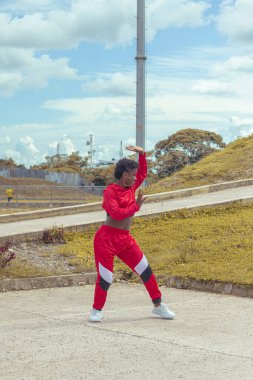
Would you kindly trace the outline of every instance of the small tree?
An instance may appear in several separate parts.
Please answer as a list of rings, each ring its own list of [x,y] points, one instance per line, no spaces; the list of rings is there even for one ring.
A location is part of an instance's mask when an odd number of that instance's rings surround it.
[[[68,168],[81,174],[86,166],[87,166],[88,157],[81,157],[78,151],[75,152],[73,152],[69,155],[65,154],[58,154],[51,156],[46,156],[45,159],[47,161],[38,165],[32,167],[34,168],[47,170],[46,169],[61,169],[68,169]]]
[[[155,145],[154,156],[157,161],[154,167],[158,174],[164,175],[168,175],[180,169],[186,165],[194,164],[208,155],[225,147],[226,145],[223,141],[222,137],[216,133],[197,129],[183,129],[171,135],[166,139],[160,141]]]
[[[108,167],[100,168],[102,167],[94,168],[85,168],[84,172],[84,176],[89,182],[94,184],[97,186],[106,186],[115,181],[114,176],[114,171],[115,165],[109,165]]]
[[[18,164],[11,158],[7,158],[9,159],[0,159],[0,167],[15,168],[22,168],[25,166],[22,164]]]
[[[160,178],[163,177],[168,176],[181,169],[188,164],[189,164],[189,160],[187,156],[182,152],[178,151],[174,151],[166,155],[162,156],[161,156],[157,159],[156,166],[155,166],[157,174]]]

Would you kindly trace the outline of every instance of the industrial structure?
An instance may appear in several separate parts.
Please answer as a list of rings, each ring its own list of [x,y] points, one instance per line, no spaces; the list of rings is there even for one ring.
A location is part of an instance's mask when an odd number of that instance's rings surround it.
[[[145,54],[145,0],[137,0],[137,54],[135,58],[137,63],[136,78],[136,145],[141,146],[145,151],[146,138],[145,115],[146,117],[145,110],[145,62],[147,58]]]

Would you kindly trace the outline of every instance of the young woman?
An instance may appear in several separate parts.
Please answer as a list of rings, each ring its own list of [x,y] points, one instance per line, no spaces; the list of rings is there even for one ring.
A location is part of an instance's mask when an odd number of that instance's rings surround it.
[[[137,146],[129,146],[125,149],[138,153],[139,155],[138,163],[133,160],[125,158],[121,159],[116,165],[114,175],[117,182],[108,186],[104,191],[103,202],[102,206],[108,215],[105,222],[96,233],[94,240],[94,245],[95,259],[97,271],[97,278],[95,288],[94,301],[89,320],[92,322],[100,322],[102,318],[102,310],[106,301],[107,293],[113,279],[113,265],[115,255],[140,276],[147,290],[154,305],[152,312],[160,317],[168,319],[173,319],[176,315],[167,308],[165,304],[161,302],[161,293],[158,287],[156,279],[151,269],[145,256],[136,242],[129,232],[133,215],[139,210],[145,199],[140,189],[136,200],[135,197],[135,192],[147,176],[147,170],[146,155],[142,148]]]

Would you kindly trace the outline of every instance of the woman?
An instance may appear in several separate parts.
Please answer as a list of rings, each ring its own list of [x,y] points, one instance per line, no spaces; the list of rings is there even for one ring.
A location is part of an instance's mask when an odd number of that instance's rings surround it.
[[[139,192],[135,201],[135,192],[147,176],[147,170],[146,155],[142,148],[137,146],[129,146],[125,149],[138,153],[139,157],[138,164],[136,161],[125,158],[121,159],[116,165],[114,175],[117,181],[116,183],[110,185],[105,189],[102,206],[108,214],[105,222],[96,233],[94,240],[94,245],[95,259],[97,271],[97,278],[95,288],[94,301],[89,320],[92,322],[100,322],[102,318],[102,310],[106,301],[107,293],[113,279],[113,267],[114,255],[119,258],[140,276],[147,290],[154,305],[152,312],[160,317],[168,319],[173,319],[175,314],[167,308],[165,304],[161,302],[161,293],[158,287],[156,279],[151,269],[145,256],[138,245],[129,232],[133,215],[139,210],[145,199],[141,190]]]

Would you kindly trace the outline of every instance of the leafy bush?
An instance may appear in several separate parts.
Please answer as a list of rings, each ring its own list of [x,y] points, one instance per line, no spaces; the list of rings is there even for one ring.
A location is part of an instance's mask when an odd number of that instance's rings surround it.
[[[47,230],[43,232],[43,235],[42,240],[44,244],[61,244],[65,243],[65,235],[63,227],[60,227],[54,226],[49,230]]]
[[[12,244],[10,242],[6,242],[4,245],[0,246],[0,268],[4,268],[11,263],[9,262],[15,258],[15,254],[11,249]]]

